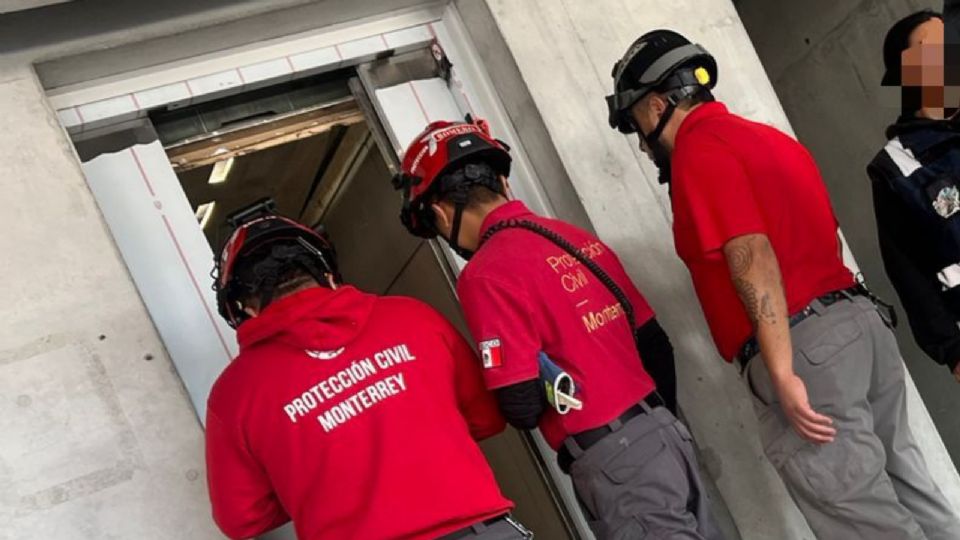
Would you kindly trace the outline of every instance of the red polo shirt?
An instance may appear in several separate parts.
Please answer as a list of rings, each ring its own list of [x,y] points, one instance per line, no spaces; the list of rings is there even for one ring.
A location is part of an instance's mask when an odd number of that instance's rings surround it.
[[[838,250],[837,223],[826,189],[813,158],[805,148],[794,139],[770,126],[750,121],[729,113],[723,104],[714,102],[701,105],[685,118],[678,131],[672,158],[672,202],[674,217],[673,231],[677,253],[686,263],[719,352],[730,361],[753,333],[747,314],[732,284],[722,247],[732,238],[753,233],[766,234],[779,261],[789,313],[798,312],[817,296],[854,285],[852,274],[843,264]]]
[[[539,428],[550,445],[556,449],[566,436],[608,423],[654,390],[654,383],[642,366],[627,320],[615,297],[578,261],[550,241],[526,230],[506,229],[496,234],[480,248],[460,275],[457,290],[471,332],[484,354],[484,377],[488,387],[494,389],[537,378],[539,373],[538,352],[543,351],[559,366],[572,376],[578,388],[577,397],[583,401],[583,409],[559,416],[552,408],[542,415]],[[489,214],[482,225],[481,235],[495,224],[507,219],[518,218],[538,223],[558,233],[599,264],[626,294],[634,309],[637,324],[641,325],[653,317],[651,308],[633,285],[613,251],[592,235],[566,223],[537,216],[529,211],[521,201],[511,201]]]

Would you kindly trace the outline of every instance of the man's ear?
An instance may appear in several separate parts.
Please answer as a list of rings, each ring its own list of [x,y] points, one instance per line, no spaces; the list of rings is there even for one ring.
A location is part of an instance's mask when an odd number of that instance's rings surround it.
[[[514,200],[515,198],[512,191],[508,178],[504,175],[500,175],[499,178],[503,192],[508,200]]]
[[[246,314],[252,318],[254,318],[258,316],[260,311],[252,307],[247,306],[243,306],[243,310]]]
[[[651,111],[656,114],[658,118],[664,113],[667,107],[667,101],[661,96],[657,94],[651,94],[650,97],[648,106]]]
[[[325,273],[324,276],[331,290],[337,290],[339,286],[339,285],[336,281],[333,275],[329,273]]]
[[[436,221],[437,228],[442,231],[449,230],[452,228],[452,219],[447,210],[442,203],[431,203],[431,209],[434,213]]]

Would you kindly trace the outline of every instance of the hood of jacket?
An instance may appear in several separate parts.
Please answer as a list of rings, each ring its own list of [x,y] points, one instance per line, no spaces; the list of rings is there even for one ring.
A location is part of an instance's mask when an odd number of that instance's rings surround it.
[[[346,285],[333,290],[318,285],[272,302],[261,314],[246,321],[238,327],[237,337],[241,351],[268,341],[279,341],[304,350],[332,351],[348,345],[365,327],[370,317],[377,297]]]

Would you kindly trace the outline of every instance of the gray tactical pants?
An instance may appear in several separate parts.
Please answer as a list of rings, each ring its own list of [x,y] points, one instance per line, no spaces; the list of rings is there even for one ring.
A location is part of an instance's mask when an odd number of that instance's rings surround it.
[[[718,540],[722,538],[710,514],[709,503],[700,479],[691,437],[686,427],[662,406],[652,410],[643,403],[647,412],[631,419],[625,424],[613,423],[614,432],[584,451],[570,438],[565,443],[575,459],[569,471],[577,494],[590,521],[590,526],[599,540]]]
[[[857,295],[825,307],[816,299],[812,305],[815,313],[791,329],[795,372],[805,383],[812,408],[832,418],[838,434],[833,442],[821,446],[802,440],[785,418],[763,360],[757,356],[748,361],[744,376],[753,395],[764,449],[819,540],[894,540],[909,539],[960,540],[960,521],[933,480],[908,425],[905,394],[904,370],[893,334],[882,322],[871,301]]]

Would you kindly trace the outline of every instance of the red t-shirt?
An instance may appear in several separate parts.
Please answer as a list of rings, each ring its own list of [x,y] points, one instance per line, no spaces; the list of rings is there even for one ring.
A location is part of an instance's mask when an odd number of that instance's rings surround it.
[[[581,263],[550,241],[526,230],[507,229],[497,233],[479,249],[460,275],[457,290],[470,330],[484,354],[484,377],[489,388],[494,389],[537,378],[539,373],[538,352],[543,351],[574,379],[583,408],[561,416],[551,408],[542,415],[539,426],[548,444],[557,449],[566,436],[606,424],[654,391],[654,383],[642,365],[624,312],[615,298]],[[561,235],[600,265],[626,294],[633,307],[637,324],[642,325],[653,317],[651,308],[633,285],[613,251],[592,235],[564,222],[535,216],[519,201],[512,201],[494,210],[484,221],[481,234],[500,221],[518,218],[538,223]]]
[[[242,324],[238,331],[241,353],[223,372],[210,392],[206,427],[208,482],[215,521],[230,538],[250,538],[292,519],[300,539],[432,539],[511,510],[513,504],[502,496],[487,461],[475,441],[500,432],[505,426],[494,399],[484,388],[478,361],[472,348],[448,322],[428,306],[412,299],[369,295],[347,286],[334,291],[318,286],[272,303],[261,315]]]
[[[685,118],[678,131],[672,158],[672,200],[676,251],[687,265],[719,353],[730,361],[754,332],[746,312],[733,286],[722,248],[728,240],[747,234],[760,233],[768,237],[779,262],[789,313],[799,312],[817,296],[854,285],[852,274],[843,264],[838,249],[837,224],[826,189],[813,158],[800,143],[774,128],[730,114],[722,103],[702,104]]]

